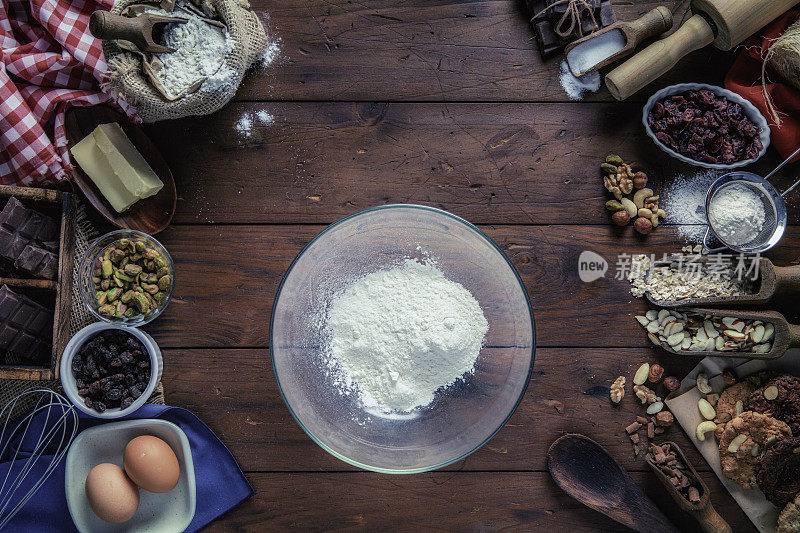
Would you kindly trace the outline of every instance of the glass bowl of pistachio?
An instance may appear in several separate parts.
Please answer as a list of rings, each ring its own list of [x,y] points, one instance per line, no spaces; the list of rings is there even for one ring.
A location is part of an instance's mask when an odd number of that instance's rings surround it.
[[[132,230],[117,230],[102,236],[90,244],[82,259],[78,279],[80,297],[91,313],[102,321],[130,326],[141,326],[158,317],[169,304],[174,290],[174,264],[167,250],[156,240],[147,234]]]

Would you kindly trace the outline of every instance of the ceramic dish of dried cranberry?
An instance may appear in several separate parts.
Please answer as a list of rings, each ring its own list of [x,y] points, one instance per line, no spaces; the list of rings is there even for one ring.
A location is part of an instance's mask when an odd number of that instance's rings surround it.
[[[64,351],[60,365],[60,377],[65,394],[78,409],[91,416],[106,419],[120,418],[132,413],[141,407],[152,394],[161,378],[163,367],[162,355],[158,346],[150,336],[142,331],[131,327],[101,323],[94,323],[82,329],[71,338]]]
[[[674,158],[689,164],[711,169],[728,170],[745,166],[758,160],[766,151],[770,143],[770,132],[767,121],[755,106],[737,94],[721,87],[695,83],[682,83],[665,88],[655,93],[645,104],[643,112],[643,123],[648,136],[663,150]]]

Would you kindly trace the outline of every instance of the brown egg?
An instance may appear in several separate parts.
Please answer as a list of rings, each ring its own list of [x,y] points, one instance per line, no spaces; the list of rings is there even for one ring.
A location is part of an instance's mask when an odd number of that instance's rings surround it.
[[[177,457],[168,444],[157,437],[145,435],[134,438],[129,442],[124,451],[123,460],[125,471],[130,478],[141,488],[154,493],[163,493],[172,490],[177,484],[180,474],[180,469]]]
[[[107,522],[114,523],[120,523],[125,522],[134,516],[139,506],[139,489],[120,467],[115,464],[107,463],[101,463],[93,468],[87,477],[85,484],[86,495],[91,508],[98,517]]]

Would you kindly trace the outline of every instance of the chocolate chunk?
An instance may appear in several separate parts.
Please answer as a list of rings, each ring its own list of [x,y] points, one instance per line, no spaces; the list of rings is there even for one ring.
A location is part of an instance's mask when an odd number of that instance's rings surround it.
[[[0,255],[12,262],[16,268],[29,272],[33,275],[47,279],[56,279],[58,262],[56,254],[59,231],[58,223],[54,219],[26,207],[16,198],[10,197],[0,214]]]
[[[37,363],[46,364],[50,349],[53,330],[53,313],[44,307],[25,296],[16,293],[4,284],[0,289],[0,349],[6,351],[5,364],[33,364]]]
[[[14,263],[14,267],[24,270],[42,278],[49,279],[55,279],[57,275],[58,261],[57,255],[49,251],[31,244],[28,244]]]

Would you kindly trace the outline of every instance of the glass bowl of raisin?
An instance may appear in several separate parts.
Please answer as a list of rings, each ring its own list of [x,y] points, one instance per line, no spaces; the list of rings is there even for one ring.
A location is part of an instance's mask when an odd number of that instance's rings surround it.
[[[758,109],[751,103],[732,91],[713,85],[694,83],[683,83],[667,87],[655,93],[646,103],[643,110],[643,123],[647,134],[656,145],[671,156],[685,163],[710,169],[729,170],[749,165],[762,157],[770,143],[770,131],[767,121]]]
[[[65,349],[60,362],[59,375],[65,394],[80,411],[97,418],[110,419],[124,417],[138,410],[152,394],[160,380],[163,368],[162,354],[157,344],[148,334],[136,328],[99,322],[85,327],[72,337]]]
[[[167,307],[172,297],[175,284],[175,271],[174,264],[167,250],[152,236],[133,230],[117,230],[104,235],[92,242],[81,260],[78,279],[79,293],[82,300],[92,314],[102,321],[136,327],[143,325],[157,318]]]

